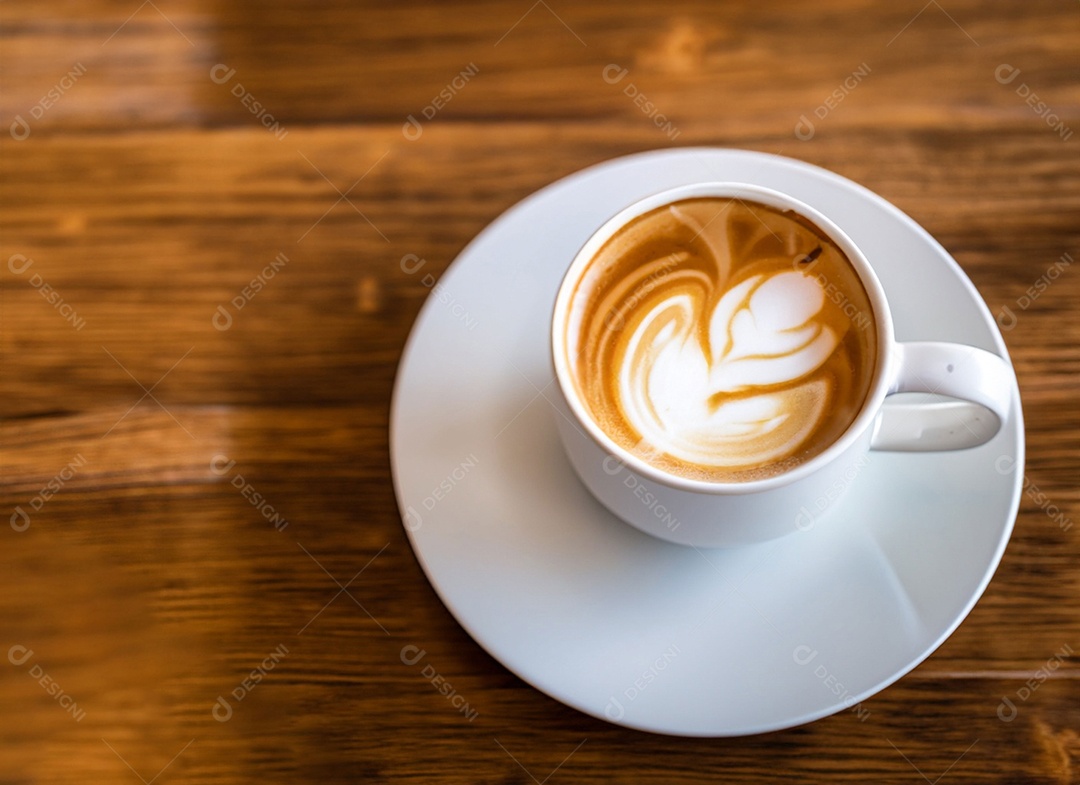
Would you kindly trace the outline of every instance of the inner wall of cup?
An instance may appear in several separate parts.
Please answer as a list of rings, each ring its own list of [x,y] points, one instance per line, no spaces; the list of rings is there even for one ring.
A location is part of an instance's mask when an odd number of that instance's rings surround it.
[[[844,433],[828,448],[811,461],[815,461],[831,452],[836,445],[844,441],[853,433],[869,426],[888,393],[890,360],[894,345],[894,334],[890,309],[882,286],[869,260],[843,230],[811,207],[797,202],[791,208],[832,240],[842,251],[856,272],[871,305],[873,324],[876,335],[875,366],[863,405]]]
[[[640,472],[663,482],[694,486],[699,490],[734,488],[745,490],[758,486],[786,483],[811,472],[849,446],[871,423],[887,393],[889,355],[893,344],[891,318],[882,287],[866,257],[840,228],[814,208],[793,197],[767,188],[745,184],[692,184],[652,195],[626,207],[603,224],[589,239],[575,257],[560,287],[553,322],[556,375],[563,392],[576,416],[605,450],[636,467]],[[739,199],[795,213],[836,244],[855,270],[871,305],[877,346],[874,371],[862,406],[844,432],[819,454],[788,471],[767,479],[738,482],[690,479],[664,471],[622,448],[600,426],[582,400],[578,386],[575,355],[579,338],[583,308],[578,296],[581,279],[595,255],[611,237],[636,218],[657,208],[694,198],[722,198]]]

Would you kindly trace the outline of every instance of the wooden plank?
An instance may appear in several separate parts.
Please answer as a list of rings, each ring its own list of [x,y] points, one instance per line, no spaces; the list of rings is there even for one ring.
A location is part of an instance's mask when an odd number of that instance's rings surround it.
[[[0,272],[0,511],[14,519],[1,532],[0,781],[53,783],[113,781],[698,782],[704,781],[1080,783],[1080,494],[1077,478],[1080,258],[1080,170],[1075,166],[1080,95],[1074,64],[1080,15],[1057,0],[990,7],[975,0],[748,4],[677,0],[663,4],[465,3],[220,3],[203,0],[2,3],[0,11]],[[927,662],[859,708],[795,730],[738,740],[680,739],[628,731],[575,712],[516,679],[472,641],[438,600],[409,548],[394,501],[388,458],[388,401],[401,348],[429,289],[399,261],[416,253],[436,279],[471,238],[505,209],[557,178],[619,155],[677,145],[727,146],[788,155],[824,166],[862,183],[907,211],[953,254],[1001,322],[1022,388],[1028,447],[1021,512],[1000,568],[974,612]],[[455,707],[401,651],[412,644],[469,705]],[[262,290],[243,294],[268,269]]]
[[[576,121],[618,118],[651,126],[662,144],[666,122],[686,134],[742,125],[760,133],[791,133],[804,113],[824,130],[876,126],[885,110],[891,127],[948,128],[1011,120],[1047,127],[1014,90],[1025,83],[1074,130],[1080,127],[1080,86],[1062,64],[1074,54],[1080,23],[1060,2],[1044,0],[1017,7],[953,0],[947,9],[915,2],[886,5],[840,0],[821,7],[782,1],[767,11],[752,5],[690,1],[622,6],[617,15],[605,8],[566,4],[509,4],[480,0],[446,6],[326,3],[316,11],[288,4],[222,4],[199,0],[145,3],[102,0],[50,15],[31,3],[6,3],[2,12],[6,82],[0,115],[8,122],[21,113],[35,135],[139,127],[230,125],[255,128],[266,111],[290,134],[309,123],[386,121],[402,126],[410,114],[434,127],[448,120],[545,118]],[[1016,82],[1004,87],[994,76],[1002,63],[1021,69]],[[80,66],[86,70],[52,101],[47,94]],[[29,114],[46,98],[39,120]]]
[[[90,404],[122,405],[138,389],[124,368],[149,387],[183,357],[158,390],[173,403],[376,403],[389,393],[395,356],[428,289],[399,263],[408,252],[426,258],[437,276],[474,234],[512,204],[553,179],[612,156],[652,147],[650,128],[522,125],[499,127],[445,124],[415,144],[402,141],[394,128],[304,130],[281,142],[259,131],[179,132],[32,141],[2,162],[4,181],[18,185],[1,193],[6,327],[0,335],[5,356],[18,355],[20,376],[0,378],[6,415],[81,408]],[[970,132],[938,133],[930,144],[915,132],[872,132],[853,138],[821,137],[794,149],[780,140],[704,137],[687,140],[794,153],[855,179],[894,201],[951,249],[996,313],[1009,304],[1017,314],[1015,329],[1007,333],[1025,391],[1031,427],[1041,432],[1076,423],[1074,410],[1056,405],[1072,398],[1069,380],[1080,367],[1073,335],[1079,318],[1068,306],[1080,290],[1080,278],[1068,269],[1024,312],[1017,299],[1067,253],[1080,256],[1080,180],[1066,145],[1044,132],[1012,130],[980,149]],[[286,259],[240,312],[228,304],[283,254]],[[72,309],[67,315],[40,295],[45,283]],[[219,306],[236,315],[228,331],[214,329]],[[879,146],[894,152],[893,164],[882,168]],[[346,203],[338,195],[367,172]],[[1038,180],[1025,175],[1032,167],[1049,173]],[[1050,191],[1055,199],[1031,213]],[[976,175],[993,161],[994,175]],[[329,384],[306,375],[316,370]]]
[[[939,653],[915,673],[853,710],[800,729],[740,740],[679,739],[627,731],[576,713],[518,681],[481,651],[438,604],[371,482],[359,481],[359,492],[341,493],[342,483],[283,482],[259,475],[282,498],[296,500],[305,485],[309,506],[281,533],[251,513],[251,504],[225,482],[198,493],[187,485],[147,492],[73,490],[50,502],[48,519],[27,530],[4,556],[4,574],[23,589],[0,599],[10,641],[32,650],[35,662],[86,712],[76,721],[27,674],[31,663],[0,669],[0,688],[25,708],[24,721],[8,729],[0,756],[7,770],[34,770],[45,782],[102,781],[125,769],[106,741],[148,780],[193,738],[171,776],[213,782],[249,769],[267,777],[292,777],[313,767],[324,778],[350,776],[457,782],[523,778],[510,753],[540,780],[564,760],[561,776],[573,781],[704,781],[718,772],[754,783],[784,778],[864,781],[865,777],[911,779],[920,770],[933,779],[948,769],[967,782],[1070,782],[1075,777],[1080,681],[1076,625],[1065,635],[1042,637],[1038,623],[996,614],[992,625],[1004,646],[1028,647],[1013,663],[989,650],[963,664]],[[471,720],[400,656],[407,644],[424,649],[426,661],[468,701]],[[350,589],[363,609],[339,594],[332,576],[342,583],[367,564]],[[239,699],[229,699],[253,668],[266,671]],[[986,604],[982,605],[948,645],[961,647]],[[356,516],[358,496],[377,501],[374,518]],[[220,696],[233,712],[221,723],[212,714]],[[64,607],[61,623],[40,611]],[[1000,636],[1002,630],[1027,628],[1025,636]]]
[[[6,423],[0,458],[8,480],[0,496],[1,509],[22,509],[28,517],[18,524],[46,549],[95,541],[127,519],[139,524],[114,546],[134,560],[169,556],[142,550],[158,539],[180,543],[199,537],[200,560],[221,561],[215,554],[236,554],[239,539],[287,544],[272,553],[290,552],[298,541],[327,554],[327,565],[334,574],[345,572],[363,555],[391,542],[393,548],[382,560],[392,567],[390,575],[410,573],[409,584],[425,585],[406,544],[389,481],[385,408],[332,408],[170,407],[168,413],[149,403],[125,415],[122,409],[77,415],[21,419]],[[1015,532],[999,572],[973,614],[923,668],[932,672],[1032,670],[1065,644],[1080,650],[1080,578],[1072,568],[1080,526],[1064,530],[1029,493],[1025,498]],[[9,569],[36,562],[33,549],[20,537],[4,555]],[[305,578],[306,559],[289,559],[277,573],[284,586]],[[400,629],[416,627],[410,608],[392,602],[387,627]],[[1062,491],[1044,489],[1058,506],[1076,516],[1079,500],[1075,488]],[[437,602],[429,599],[424,623],[436,616],[443,631],[456,626]],[[36,576],[34,595],[50,590],[51,572]],[[48,483],[70,467],[60,489],[49,494]],[[194,535],[184,533],[195,517],[199,521]],[[142,594],[146,586],[129,586],[130,594]],[[387,585],[377,596],[401,592]],[[1023,635],[1003,635],[1001,630],[1023,630]]]

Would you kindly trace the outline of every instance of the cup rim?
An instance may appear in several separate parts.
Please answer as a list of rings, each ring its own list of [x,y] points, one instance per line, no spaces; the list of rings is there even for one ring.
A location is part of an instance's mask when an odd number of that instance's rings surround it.
[[[813,474],[845,453],[873,423],[888,392],[892,373],[894,334],[891,314],[883,287],[865,255],[844,231],[821,212],[797,198],[767,187],[736,181],[703,181],[666,189],[637,200],[618,211],[595,230],[575,255],[560,283],[551,318],[551,349],[557,383],[576,421],[600,447],[633,472],[663,485],[697,493],[720,495],[750,494],[782,487]],[[817,455],[785,472],[763,479],[743,481],[725,481],[688,478],[657,468],[616,443],[596,422],[580,398],[570,369],[566,349],[567,311],[581,273],[607,240],[630,221],[654,209],[683,200],[702,197],[743,199],[770,207],[793,211],[807,219],[828,236],[845,254],[855,270],[868,296],[875,321],[877,352],[875,366],[869,389],[859,412],[841,435]]]

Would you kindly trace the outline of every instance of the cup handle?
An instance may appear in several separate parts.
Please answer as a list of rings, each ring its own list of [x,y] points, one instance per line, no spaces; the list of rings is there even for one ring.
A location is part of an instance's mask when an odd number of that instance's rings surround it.
[[[990,440],[1008,418],[1012,403],[1013,372],[1008,362],[991,352],[960,344],[937,342],[895,343],[891,367],[892,378],[888,393],[915,392],[943,394],[961,400],[938,403],[895,403],[882,407],[874,426],[870,449],[898,451],[942,451],[978,446]]]

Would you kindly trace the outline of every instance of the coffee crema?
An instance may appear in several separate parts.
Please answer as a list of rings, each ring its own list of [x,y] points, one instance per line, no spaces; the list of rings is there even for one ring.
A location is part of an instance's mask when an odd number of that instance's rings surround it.
[[[731,482],[762,479],[784,473],[827,449],[854,421],[867,397],[876,364],[876,332],[869,297],[848,258],[823,231],[799,215],[742,199],[706,197],[682,200],[653,210],[630,221],[605,243],[581,272],[566,317],[566,357],[580,397],[596,422],[617,444],[659,469],[686,478]]]

